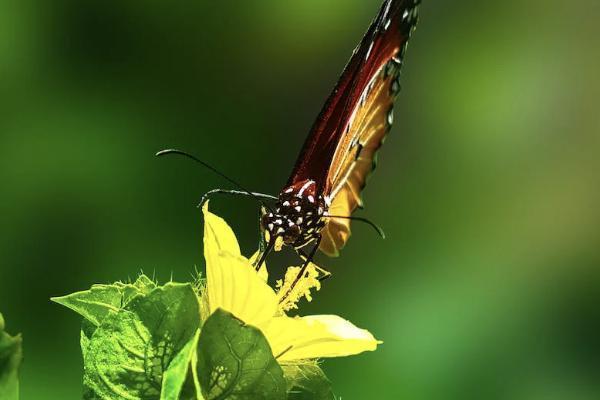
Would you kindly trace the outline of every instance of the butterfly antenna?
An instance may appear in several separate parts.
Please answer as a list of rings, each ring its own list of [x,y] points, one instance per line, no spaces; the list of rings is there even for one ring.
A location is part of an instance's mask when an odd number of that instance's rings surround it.
[[[385,233],[381,227],[380,227],[376,224],[368,219],[360,217],[344,216],[343,216],[326,215],[327,218],[335,218],[352,220],[365,223],[372,227],[379,235],[382,239],[385,239],[386,237]]]
[[[184,151],[176,149],[166,149],[156,153],[156,156],[159,157],[167,155],[178,155],[183,156],[192,160],[200,164],[214,173],[223,178],[256,200],[272,212],[272,209],[266,204],[257,196],[252,192],[247,189],[239,183],[218,170],[212,166],[193,155]]]

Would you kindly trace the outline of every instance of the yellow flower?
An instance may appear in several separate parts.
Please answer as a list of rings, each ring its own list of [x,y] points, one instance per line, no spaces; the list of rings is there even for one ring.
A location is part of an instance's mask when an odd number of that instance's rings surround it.
[[[375,350],[379,343],[370,332],[357,327],[348,321],[336,315],[318,315],[298,317],[285,316],[285,311],[296,307],[296,303],[302,296],[310,300],[310,288],[319,289],[319,282],[315,278],[315,267],[311,265],[308,273],[291,293],[287,294],[291,281],[298,275],[299,267],[290,267],[284,280],[277,285],[281,288],[278,295],[266,282],[266,267],[257,273],[250,260],[241,255],[239,245],[233,232],[224,220],[208,211],[208,204],[203,209],[205,219],[204,250],[206,269],[205,308],[208,316],[219,308],[230,312],[245,323],[259,328],[268,340],[274,355],[280,362],[290,362],[296,360],[346,356]]]

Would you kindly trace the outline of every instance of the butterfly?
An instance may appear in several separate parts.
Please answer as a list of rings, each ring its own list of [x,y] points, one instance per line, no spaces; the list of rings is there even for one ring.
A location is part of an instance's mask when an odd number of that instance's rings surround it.
[[[215,189],[204,195],[201,204],[214,194],[221,193],[251,196],[257,199],[276,201],[274,207],[264,207],[260,222],[264,238],[262,253],[257,266],[261,265],[271,250],[280,248],[284,245],[294,247],[305,259],[305,267],[319,249],[328,256],[337,256],[350,237],[350,224],[352,220],[369,221],[352,215],[356,208],[364,206],[361,195],[368,177],[377,165],[377,153],[392,125],[394,101],[400,90],[400,73],[409,38],[417,25],[419,0],[385,0],[362,40],[354,51],[338,82],[312,127],[286,184],[278,196],[274,196],[251,192],[202,161],[179,150],[165,150],[157,154],[181,153],[196,160],[243,190],[231,190]],[[314,244],[310,253],[306,254],[301,249],[310,244]]]

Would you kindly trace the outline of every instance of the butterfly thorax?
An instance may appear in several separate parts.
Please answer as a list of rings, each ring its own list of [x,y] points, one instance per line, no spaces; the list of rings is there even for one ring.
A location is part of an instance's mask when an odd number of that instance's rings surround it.
[[[262,225],[268,240],[276,240],[281,237],[284,244],[298,248],[302,247],[319,237],[321,231],[325,225],[325,218],[328,208],[328,200],[323,196],[317,194],[315,180],[305,180],[284,188],[280,194],[274,212],[265,213],[261,220]]]

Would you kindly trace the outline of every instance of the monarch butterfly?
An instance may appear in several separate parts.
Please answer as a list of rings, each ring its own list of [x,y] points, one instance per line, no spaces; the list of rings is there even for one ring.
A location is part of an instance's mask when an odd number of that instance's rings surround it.
[[[193,158],[241,189],[237,190],[216,189],[204,194],[201,205],[213,194],[220,193],[244,195],[261,200],[271,200],[276,202],[274,208],[264,208],[260,221],[264,237],[262,253],[257,264],[258,269],[271,250],[285,245],[293,247],[305,258],[304,269],[298,274],[299,278],[318,249],[330,256],[336,256],[350,237],[350,222],[355,219],[376,226],[366,219],[350,216],[355,209],[362,206],[361,194],[368,176],[376,166],[377,153],[392,125],[394,101],[400,90],[400,72],[409,39],[417,24],[419,0],[385,0],[378,14],[354,52],[350,60],[313,126],[306,140],[287,183],[277,197],[249,191],[239,184],[200,160],[182,151],[170,149],[162,151],[158,155],[178,153]],[[310,253],[306,254],[301,249],[311,243],[315,244]]]

